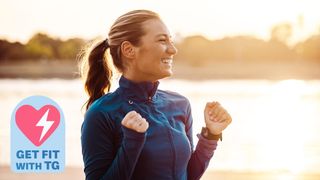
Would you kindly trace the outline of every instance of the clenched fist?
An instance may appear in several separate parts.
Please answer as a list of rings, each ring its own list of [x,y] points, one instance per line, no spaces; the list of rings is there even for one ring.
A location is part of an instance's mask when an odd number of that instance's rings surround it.
[[[145,118],[141,117],[141,115],[135,111],[131,111],[126,114],[126,115],[123,119],[121,123],[124,126],[129,129],[130,129],[134,130],[140,133],[144,133],[148,129],[149,125]]]
[[[219,134],[232,122],[232,119],[228,112],[221,106],[219,102],[208,102],[206,105],[204,112],[206,126],[212,134],[218,135]]]

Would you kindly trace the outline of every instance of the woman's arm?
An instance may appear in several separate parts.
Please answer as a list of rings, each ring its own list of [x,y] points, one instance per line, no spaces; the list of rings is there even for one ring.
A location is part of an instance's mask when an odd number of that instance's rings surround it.
[[[107,114],[97,111],[88,111],[85,118],[81,131],[82,152],[84,163],[84,170],[86,175],[86,179],[90,180],[93,179],[130,179],[136,164],[138,158],[144,145],[146,138],[146,133],[140,133],[122,126],[123,138],[120,148],[115,149],[114,138],[115,126]]]
[[[193,120],[192,116],[190,104],[189,103],[187,112],[188,112],[186,128],[186,133],[188,137],[189,141],[191,145],[192,151],[193,152],[190,159],[188,163],[188,170],[187,168],[188,174],[188,180],[199,180],[207,168],[212,157],[217,146],[217,140],[208,140],[203,137],[199,134],[197,135],[199,139],[198,143],[196,147],[195,151],[193,151],[194,145],[193,146],[192,127]]]
[[[207,139],[203,135],[197,134],[199,140],[196,149],[192,154],[191,158],[188,165],[188,179],[200,179],[200,178],[208,166],[209,162],[213,155],[217,145],[217,140]],[[206,127],[209,132],[214,138],[219,137],[221,138],[221,134],[224,129],[233,121],[229,113],[217,102],[208,102],[204,110],[204,115]],[[188,137],[192,147],[193,147],[192,134],[192,123],[193,119],[192,118],[190,104],[189,104],[187,113],[188,113],[186,133]]]

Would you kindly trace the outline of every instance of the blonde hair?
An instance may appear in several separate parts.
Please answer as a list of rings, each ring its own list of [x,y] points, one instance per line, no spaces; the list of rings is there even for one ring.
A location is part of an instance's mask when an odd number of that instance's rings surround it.
[[[160,19],[159,15],[153,11],[145,10],[133,10],[119,17],[114,23],[111,27],[106,40],[97,42],[92,46],[85,51],[81,56],[81,67],[80,69],[81,77],[85,79],[85,89],[89,97],[88,101],[86,103],[86,109],[88,109],[93,102],[97,99],[104,95],[105,93],[110,91],[111,84],[111,80],[113,73],[108,62],[108,57],[106,54],[108,48],[110,48],[109,50],[114,66],[121,72],[123,71],[124,67],[121,56],[121,45],[123,41],[128,41],[137,47],[140,43],[140,38],[146,33],[143,28],[143,23],[148,20],[153,19]]]

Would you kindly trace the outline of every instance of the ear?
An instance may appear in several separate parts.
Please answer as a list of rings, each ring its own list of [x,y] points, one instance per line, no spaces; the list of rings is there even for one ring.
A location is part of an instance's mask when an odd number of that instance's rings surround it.
[[[122,41],[121,47],[121,51],[123,56],[129,59],[133,59],[135,56],[135,47],[128,41],[124,41],[123,43]]]

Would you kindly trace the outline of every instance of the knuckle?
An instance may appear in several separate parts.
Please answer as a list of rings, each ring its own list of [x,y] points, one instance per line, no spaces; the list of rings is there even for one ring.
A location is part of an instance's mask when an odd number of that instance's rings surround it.
[[[126,114],[130,115],[131,113],[131,115],[135,113],[135,111],[131,111]]]
[[[123,126],[126,126],[126,121],[124,120],[122,120],[121,123]]]
[[[135,122],[131,120],[132,121],[128,121],[127,124],[128,126],[132,126],[136,123]]]

